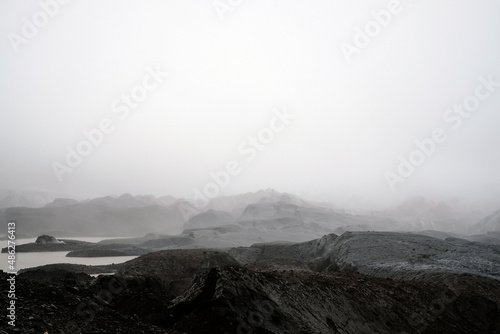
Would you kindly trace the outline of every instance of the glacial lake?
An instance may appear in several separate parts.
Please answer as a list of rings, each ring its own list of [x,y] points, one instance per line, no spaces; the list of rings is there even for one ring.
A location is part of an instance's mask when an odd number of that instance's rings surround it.
[[[16,271],[26,268],[34,267],[48,264],[63,263],[90,265],[101,265],[122,263],[136,258],[137,256],[102,257],[83,258],[75,257],[65,257],[70,252],[65,251],[61,252],[44,252],[16,253]],[[9,264],[8,263],[7,253],[1,253],[0,260],[0,269],[7,272]],[[95,238],[91,237],[87,238],[82,238],[72,237],[70,238],[61,238],[63,239],[67,239],[91,242],[97,242],[110,238]],[[16,246],[32,242],[35,242],[36,238],[31,238],[29,239],[19,239],[15,240]],[[2,248],[7,247],[7,241],[3,239],[0,243]]]

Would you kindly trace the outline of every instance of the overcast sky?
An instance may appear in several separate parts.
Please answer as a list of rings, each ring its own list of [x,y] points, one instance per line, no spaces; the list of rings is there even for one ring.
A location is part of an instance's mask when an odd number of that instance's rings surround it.
[[[35,1],[0,1],[0,153],[0,188],[21,189],[47,189],[92,195],[131,193],[192,197],[195,189],[214,193],[210,173],[231,169],[228,182],[222,177],[221,196],[268,188],[321,200],[334,200],[351,193],[374,202],[414,196],[500,198],[500,84],[500,25],[500,2],[492,0],[351,1],[304,0],[249,1],[209,0],[116,1],[74,0],[64,4],[47,0]],[[67,164],[68,149],[87,153],[72,167]],[[109,133],[95,134],[91,149],[83,131],[101,127]],[[399,173],[401,158],[415,162],[412,172]],[[427,142],[427,153],[417,153],[416,140]],[[448,109],[468,102],[462,114]],[[134,97],[126,105],[123,94]]]

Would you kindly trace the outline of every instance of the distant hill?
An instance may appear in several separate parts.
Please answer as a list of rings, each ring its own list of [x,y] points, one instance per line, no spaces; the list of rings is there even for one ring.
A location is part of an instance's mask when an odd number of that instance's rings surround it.
[[[377,212],[374,214],[385,216],[401,222],[405,224],[408,231],[434,230],[438,230],[457,233],[467,233],[470,226],[484,215],[483,211],[473,209],[466,204],[456,200],[442,201],[435,201],[422,197],[414,197],[386,210]]]
[[[35,208],[42,207],[58,198],[75,198],[75,196],[71,194],[51,191],[26,191],[10,190],[0,189],[0,209],[12,207],[26,207]]]
[[[59,236],[105,236],[109,235],[122,236],[129,236],[142,235],[152,232],[158,232],[168,234],[176,234],[182,232],[184,222],[182,216],[172,200],[165,198],[156,198],[152,196],[134,196],[126,194],[115,198],[108,196],[79,202],[71,199],[57,199],[41,208],[16,207],[7,208],[0,211],[1,221],[16,220],[18,223],[16,232],[34,236],[42,234],[55,234]]]
[[[55,198],[54,201],[50,203],[45,205],[45,207],[63,207],[72,205],[77,204],[80,202],[74,199],[62,198]]]
[[[269,189],[265,190],[261,190],[256,192],[249,192],[244,194],[229,196],[223,196],[211,199],[204,210],[211,209],[221,211],[225,211],[229,213],[234,217],[239,217],[244,211],[249,204],[260,203],[271,203],[284,202],[304,206],[311,206],[312,204],[295,195],[285,193],[281,193],[273,189]]]
[[[476,233],[480,233],[484,234],[488,232],[500,232],[500,210],[499,210],[495,212],[486,217],[480,221],[474,226],[472,227],[471,232]]]
[[[193,217],[187,221],[184,225],[184,230],[197,229],[201,229],[211,227],[217,227],[227,225],[234,223],[235,219],[228,213],[224,211],[219,211],[211,209],[207,211]]]
[[[305,241],[330,233],[341,234],[347,231],[442,231],[451,235],[465,235],[477,234],[479,239],[487,238],[496,242],[496,238],[480,236],[489,232],[499,231],[500,211],[477,222],[486,214],[458,201],[434,201],[421,197],[412,198],[386,210],[349,211],[335,203],[322,203],[307,201],[295,195],[268,189],[243,194],[213,198],[204,208],[185,212],[184,207],[193,208],[187,200],[167,196],[137,195],[127,194],[80,200],[69,197],[56,197],[57,193],[39,194],[38,201],[29,202],[37,207],[15,205],[0,210],[0,221],[18,220],[18,233],[33,236],[49,234],[61,237],[80,236],[136,236],[148,233],[177,234],[189,229],[193,237],[206,239],[206,244],[215,241],[225,245],[241,242],[273,240]],[[22,195],[11,192],[6,203],[24,204]]]

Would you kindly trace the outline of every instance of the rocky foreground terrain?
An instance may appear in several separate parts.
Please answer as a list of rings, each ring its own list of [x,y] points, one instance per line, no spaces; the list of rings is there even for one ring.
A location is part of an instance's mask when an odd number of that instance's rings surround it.
[[[453,238],[443,239],[408,233],[374,232],[347,232],[340,235],[330,234],[318,239],[300,243],[282,242],[260,243],[249,246],[220,249],[174,249],[151,252],[119,265],[95,267],[76,265],[49,265],[21,271],[16,280],[17,310],[16,328],[3,328],[14,333],[241,333],[339,333],[345,334],[382,333],[500,333],[500,245]],[[2,291],[8,291],[7,274],[2,273],[0,282]],[[93,277],[88,274],[115,272],[116,274]],[[7,294],[1,294],[2,301],[6,306]]]

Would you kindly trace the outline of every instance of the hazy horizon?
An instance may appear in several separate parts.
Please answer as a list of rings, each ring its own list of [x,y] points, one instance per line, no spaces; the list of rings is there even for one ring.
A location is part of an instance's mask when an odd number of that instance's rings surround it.
[[[81,1],[32,0],[0,3],[0,50],[3,74],[0,78],[0,151],[4,154],[0,169],[0,189],[39,189],[97,197],[124,193],[191,198],[198,189],[208,197],[233,195],[270,188],[316,201],[334,202],[352,198],[378,207],[420,196],[436,199],[458,198],[476,202],[498,203],[500,196],[500,112],[500,48],[498,44],[500,3],[493,1],[408,1],[336,2],[314,1],[240,2],[210,1],[187,3],[179,1]]]
[[[216,198],[238,196],[272,190],[282,194],[287,194],[299,197],[307,202],[314,203],[328,207],[333,207],[340,210],[354,210],[360,212],[381,211],[390,210],[409,205],[418,205],[419,200],[423,199],[437,205],[444,203],[451,209],[457,210],[463,213],[477,211],[482,211],[485,216],[500,210],[500,199],[494,198],[472,201],[464,197],[429,196],[417,195],[399,198],[393,201],[371,201],[367,198],[353,194],[345,194],[337,197],[323,198],[315,198],[306,193],[300,194],[286,192],[282,192],[278,189],[267,188],[269,189],[259,189],[255,191],[248,191],[228,194],[224,194],[214,197],[204,197],[208,200],[202,203],[208,204],[211,199]],[[18,195],[29,196],[25,199],[30,200],[30,193],[32,202],[35,194],[53,194],[53,199],[62,198],[74,199],[80,202],[101,198],[109,197],[118,198],[124,195],[139,196],[152,196],[159,199],[163,197],[171,197],[177,200],[186,200],[194,204],[194,200],[200,197],[185,197],[168,194],[136,193],[132,192],[116,193],[97,193],[93,194],[77,193],[62,193],[54,190],[44,189],[27,188],[25,189],[0,189],[0,201],[3,195],[10,192],[18,193]],[[34,207],[46,206],[54,201],[50,200],[45,203]],[[193,209],[198,210],[205,209],[205,207],[200,207],[192,206]]]

